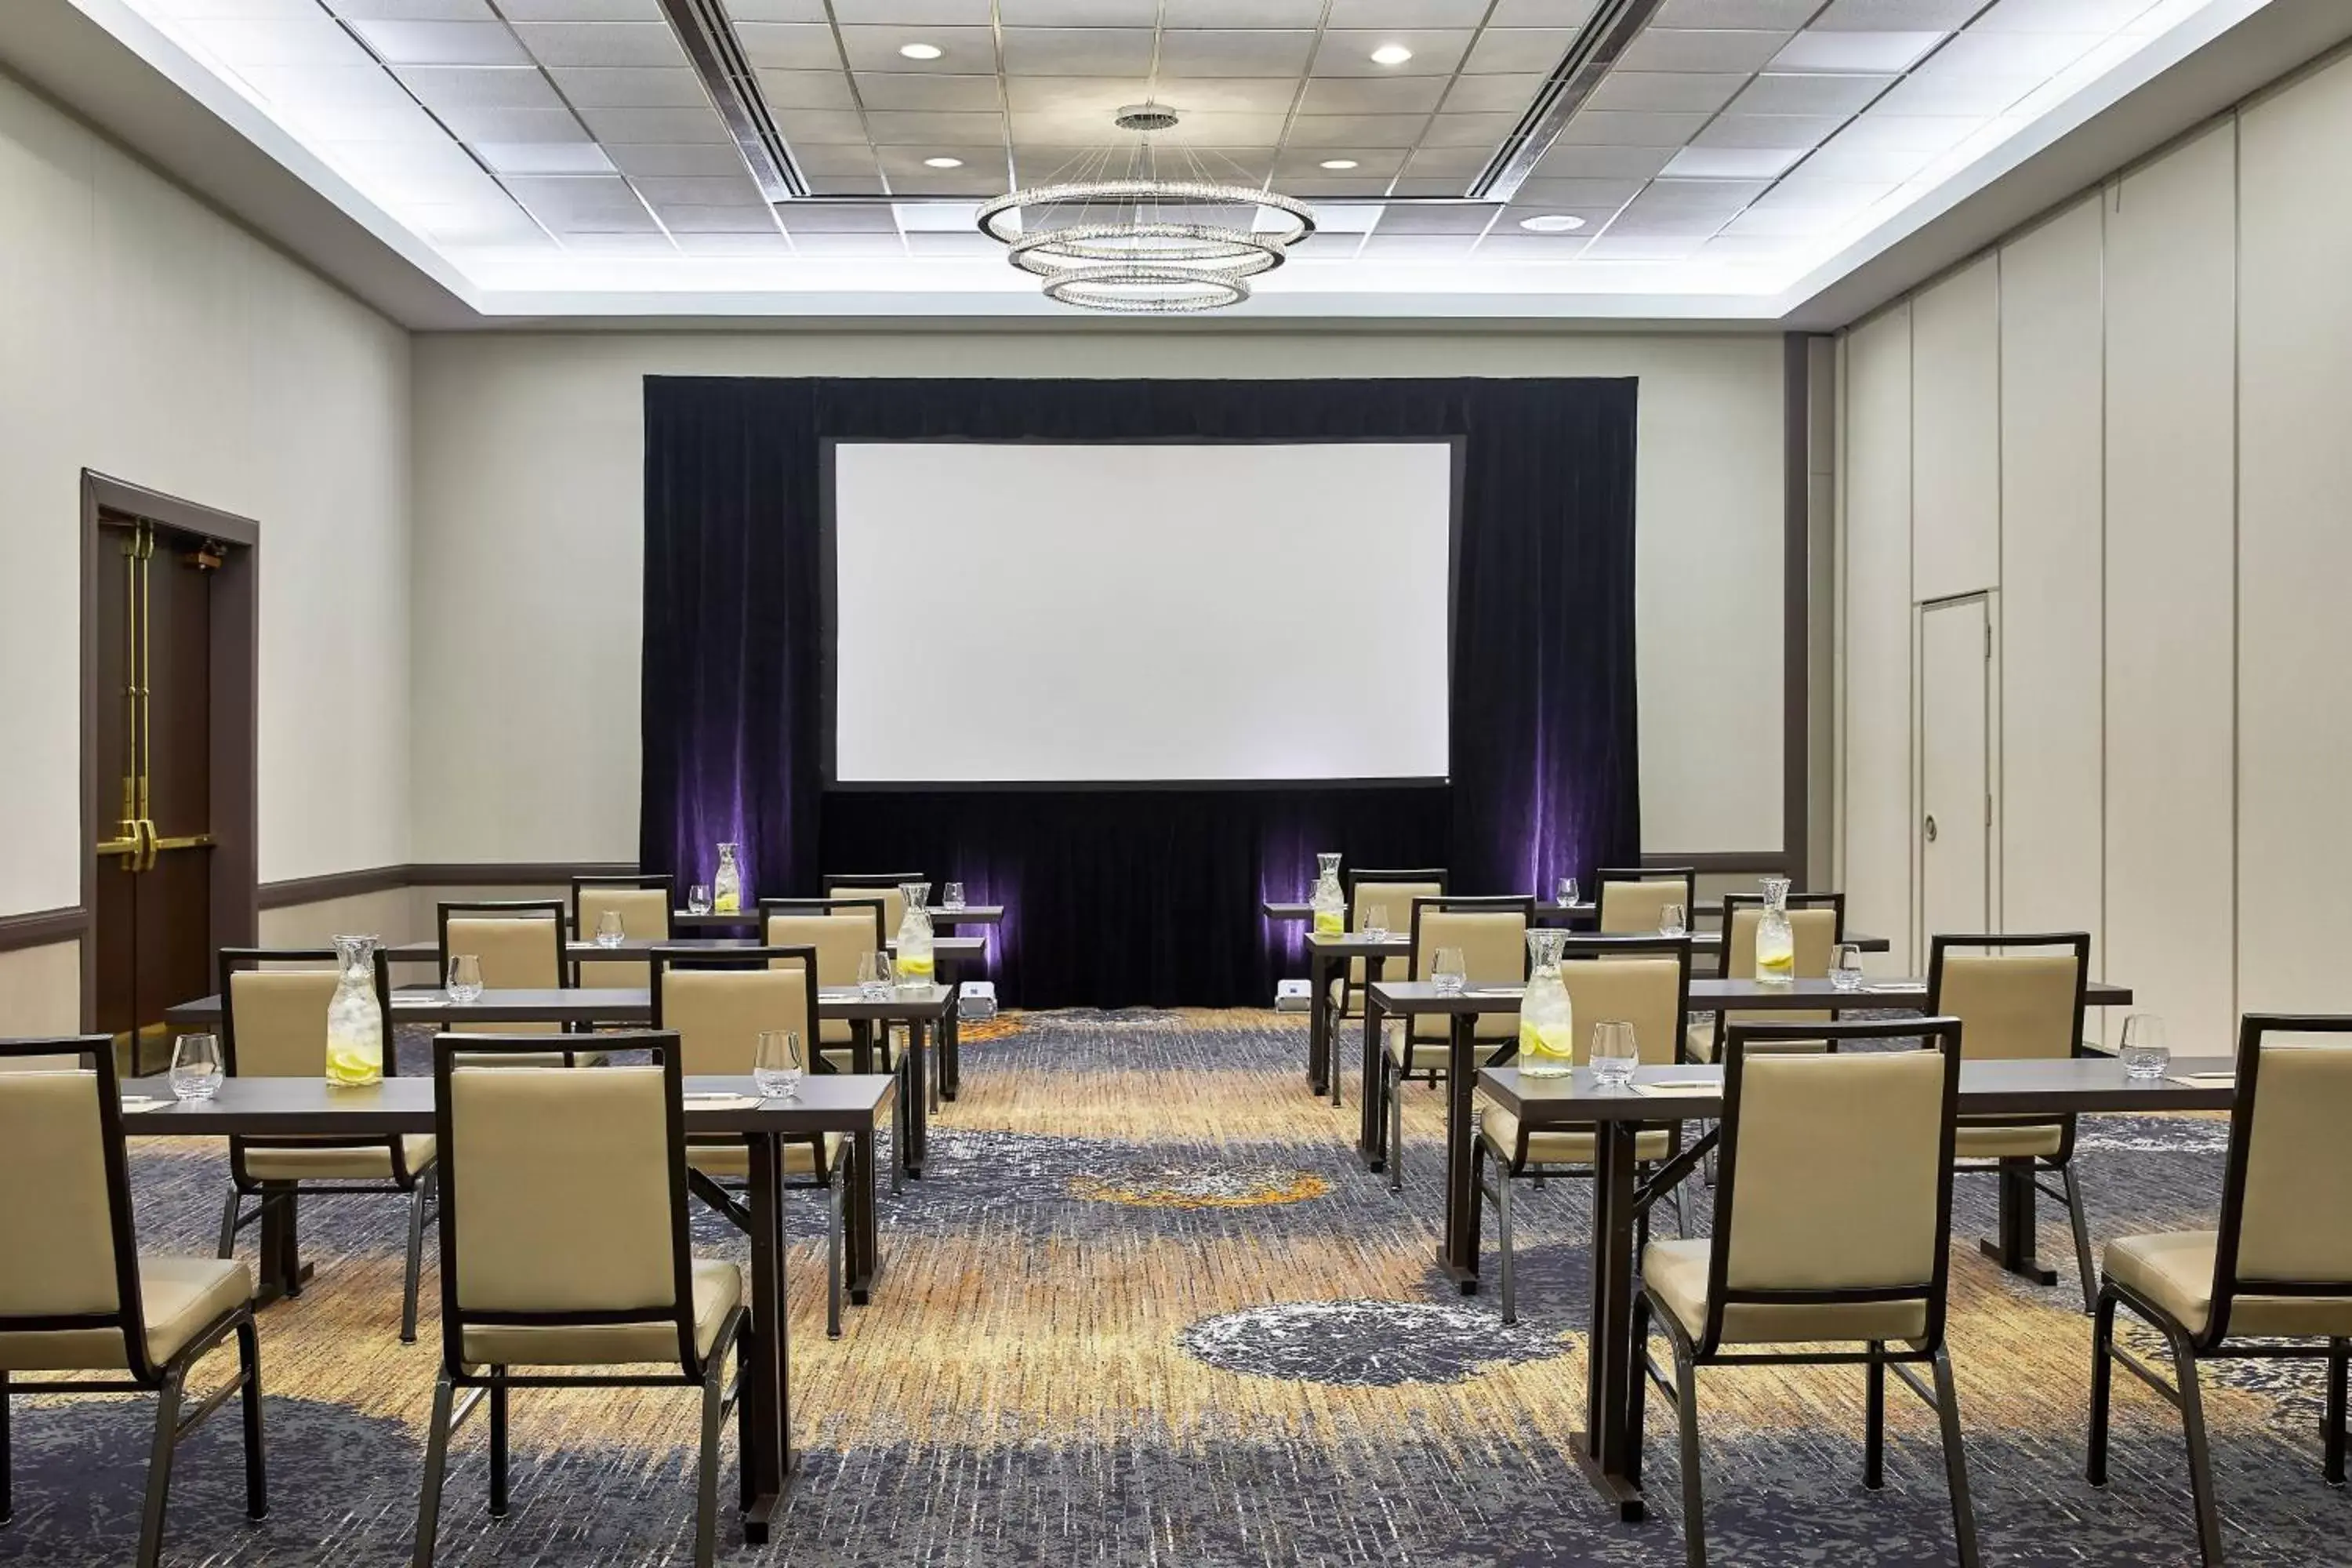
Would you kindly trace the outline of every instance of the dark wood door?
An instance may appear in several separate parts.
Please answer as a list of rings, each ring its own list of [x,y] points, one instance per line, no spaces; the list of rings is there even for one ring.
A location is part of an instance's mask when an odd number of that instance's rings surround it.
[[[162,1015],[169,1005],[211,991],[213,846],[212,583],[221,557],[203,541],[135,518],[108,519],[102,530],[96,642],[100,691],[107,696],[94,750],[102,798],[120,812],[96,845],[94,1001],[97,1028],[114,1035],[126,1070],[157,1071],[169,1061]]]

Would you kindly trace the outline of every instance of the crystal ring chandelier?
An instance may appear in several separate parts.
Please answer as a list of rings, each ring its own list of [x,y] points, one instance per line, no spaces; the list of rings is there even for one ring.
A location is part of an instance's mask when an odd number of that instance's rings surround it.
[[[1171,129],[1179,122],[1175,110],[1146,102],[1120,110],[1115,123],[1138,136],[1123,157],[1116,147],[1094,153],[1044,184],[1018,189],[982,205],[976,216],[980,230],[1005,246],[1012,265],[1041,279],[1046,297],[1072,306],[1119,313],[1170,314],[1219,309],[1250,298],[1250,279],[1282,266],[1289,247],[1315,232],[1315,215],[1304,203],[1258,186],[1216,178],[1189,149],[1178,149],[1187,164],[1182,177],[1162,178],[1152,132]]]

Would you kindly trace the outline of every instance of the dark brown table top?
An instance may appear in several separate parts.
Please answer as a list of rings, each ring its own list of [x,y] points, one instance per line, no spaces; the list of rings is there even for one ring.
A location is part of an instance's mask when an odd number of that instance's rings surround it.
[[[2168,1077],[2151,1081],[2129,1080],[2118,1058],[2100,1056],[2057,1059],[1962,1061],[1958,1109],[1970,1115],[2031,1115],[2141,1111],[2158,1113],[2229,1110],[2234,1098],[2234,1085],[2182,1083],[2182,1075],[2231,1071],[2235,1062],[2230,1058],[2174,1058]],[[1645,1094],[1635,1089],[1605,1091],[1598,1088],[1588,1067],[1577,1067],[1566,1077],[1531,1077],[1520,1068],[1507,1066],[1481,1068],[1477,1083],[1501,1105],[1530,1126],[1618,1121],[1660,1122],[1719,1117],[1723,1110],[1720,1092]],[[1638,1068],[1634,1084],[1720,1084],[1723,1068],[1703,1063]]]
[[[1309,949],[1332,957],[1398,956],[1410,951],[1410,932],[1398,931],[1375,939],[1361,932],[1323,933],[1307,932],[1304,939]],[[1713,929],[1699,929],[1689,932],[1695,952],[1718,954],[1723,943],[1722,932]],[[1863,952],[1884,952],[1891,950],[1887,938],[1851,931],[1845,940]]]
[[[1860,1009],[1916,1010],[1924,1006],[1927,989],[1923,980],[1874,979],[1858,990],[1840,991],[1825,980],[1801,980],[1785,986],[1767,986],[1752,979],[1693,978],[1688,1003],[1694,1011],[1814,1010],[1839,1007]],[[1384,1011],[1395,1016],[1475,1014],[1498,1010],[1498,1005],[1517,1002],[1523,994],[1521,985],[1476,987],[1456,993],[1442,993],[1427,981],[1381,981],[1369,986],[1373,999]],[[2135,997],[2129,986],[2095,981],[2086,987],[2086,1002],[2093,1006],[2130,1006]]]
[[[611,948],[592,941],[568,941],[565,944],[565,958],[576,962],[644,962],[654,949],[666,948],[721,954],[730,950],[763,945],[758,939],[740,937],[678,937],[667,940],[628,939]],[[962,960],[985,956],[987,937],[938,936],[934,940],[935,957]],[[389,963],[438,964],[439,946],[429,941],[386,945]],[[884,944],[895,952],[895,939]]]
[[[651,992],[646,987],[589,987],[550,989],[487,989],[474,1003],[453,1003],[443,987],[415,987],[396,989],[391,1000],[394,1021],[474,1025],[547,1022],[625,1024],[647,1022],[651,1016]],[[937,1022],[956,1004],[954,990],[935,984],[919,991],[895,991],[887,1000],[868,1001],[854,989],[827,988],[820,991],[819,1016],[831,1019]],[[217,1025],[221,1016],[217,994],[168,1008],[165,1021],[173,1026]]]
[[[434,1131],[434,1082],[427,1076],[394,1077],[363,1088],[333,1086],[318,1078],[227,1078],[211,1102],[176,1102],[167,1075],[123,1081],[123,1093],[163,1100],[161,1107],[124,1113],[125,1134],[136,1136],[225,1136],[232,1134],[365,1134],[429,1133]],[[794,1100],[763,1099],[750,1106],[698,1106],[696,1095],[723,1094],[757,1099],[760,1090],[750,1077],[688,1077],[684,1079],[686,1128],[689,1132],[803,1134],[866,1131],[890,1100],[897,1079],[887,1074],[863,1075],[812,1073],[803,1078]]]
[[[1002,923],[1005,906],[972,904],[952,910],[934,905],[927,907],[936,929]],[[674,931],[733,929],[756,922],[758,918],[756,908],[737,914],[697,913],[684,910],[675,910],[671,918]]]

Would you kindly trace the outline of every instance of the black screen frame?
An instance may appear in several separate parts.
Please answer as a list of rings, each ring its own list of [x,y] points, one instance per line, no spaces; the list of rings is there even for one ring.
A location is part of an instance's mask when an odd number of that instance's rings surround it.
[[[819,624],[818,661],[822,788],[830,793],[1269,791],[1289,789],[1441,789],[1450,787],[1454,772],[1453,699],[1467,434],[1456,432],[1419,437],[1376,435],[1220,438],[1188,435],[1096,437],[1005,437],[941,435],[902,437],[824,435],[817,437]],[[1118,447],[1227,447],[1444,446],[1447,450],[1448,494],[1445,643],[1448,715],[1448,763],[1446,775],[1129,780],[840,780],[837,768],[839,626],[836,539],[836,447],[843,444],[864,446]]]

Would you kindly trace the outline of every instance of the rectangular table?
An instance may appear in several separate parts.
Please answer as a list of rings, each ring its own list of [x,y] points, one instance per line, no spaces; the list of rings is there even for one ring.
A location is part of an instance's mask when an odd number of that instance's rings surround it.
[[[757,908],[734,913],[704,912],[678,910],[672,913],[672,930],[679,932],[737,930],[757,923]],[[1000,924],[1004,918],[1005,905],[970,904],[955,910],[926,905],[935,928],[952,929],[967,926]]]
[[[1373,1171],[1401,1153],[1384,1150],[1386,1108],[1378,1094],[1379,1021],[1384,1016],[1447,1018],[1450,1024],[1446,1130],[1446,1195],[1440,1263],[1466,1294],[1475,1291],[1477,1283],[1478,1192],[1473,1174],[1471,1119],[1475,1069],[1472,1019],[1479,1013],[1511,1009],[1523,994],[1523,987],[1493,986],[1444,994],[1426,982],[1378,982],[1368,984],[1364,1068],[1367,1084],[1359,1152]],[[1839,993],[1823,981],[1773,987],[1750,980],[1693,980],[1691,1006],[1700,1010],[1795,1010],[1843,1005],[1859,1009],[1917,1009],[1926,1000],[1924,982],[1880,982],[1877,988]],[[2045,1285],[2054,1279],[2034,1261],[2034,1194],[2030,1161],[2003,1162],[2000,1177],[2001,1225],[1996,1257],[2006,1268]],[[2091,1005],[2130,1005],[2129,987],[2097,982],[2086,989]]]
[[[729,950],[762,945],[757,937],[674,937],[666,941],[626,939],[612,948],[592,941],[569,940],[565,944],[565,960],[570,963],[644,961],[656,947],[722,954]],[[952,992],[958,987],[961,967],[985,958],[988,940],[985,936],[941,936],[934,939],[935,979]],[[960,1092],[960,1019],[952,1007],[938,1023],[939,1068],[935,1086],[936,1097],[953,1101]],[[439,965],[439,947],[435,942],[417,942],[386,945],[385,952],[389,963]],[[896,941],[886,942],[886,949],[895,953]]]
[[[593,1024],[650,1026],[652,1016],[651,992],[646,988],[486,989],[474,1003],[454,1003],[444,987],[415,987],[396,989],[391,1000],[394,1021],[466,1026],[551,1022],[575,1027]],[[861,1068],[871,1065],[869,1027],[876,1023],[906,1025],[908,1092],[896,1102],[904,1165],[908,1174],[920,1179],[928,1142],[928,1031],[952,1015],[956,993],[937,983],[923,991],[897,990],[887,999],[869,1001],[854,989],[824,988],[819,994],[819,1018],[856,1024],[853,1063]],[[222,1014],[217,994],[173,1005],[165,1012],[165,1024],[178,1029],[217,1029]]]
[[[1721,1116],[1720,1094],[1659,1096],[1599,1089],[1586,1067],[1562,1078],[1531,1078],[1516,1068],[1481,1069],[1477,1081],[1531,1129],[1573,1124],[1596,1131],[1591,1316],[1589,1333],[1586,1426],[1573,1440],[1577,1457],[1595,1488],[1630,1521],[1644,1515],[1632,1401],[1643,1350],[1632,1342],[1632,1307],[1638,1277],[1635,1137],[1640,1128]],[[1997,1116],[2171,1112],[2229,1110],[2235,1094],[2231,1085],[2128,1081],[2117,1058],[2097,1056],[2065,1059],[1964,1061],[1961,1067],[1958,1112]],[[1635,1084],[1660,1079],[1722,1079],[1717,1066],[1679,1065],[1638,1069]],[[2176,1059],[2174,1075],[2231,1070],[2230,1058]],[[1479,1189],[1472,1184],[1465,1217],[1474,1275]]]
[[[751,1294],[741,1463],[744,1531],[749,1542],[764,1543],[793,1466],[790,1440],[789,1366],[782,1216],[783,1138],[846,1134],[865,1152],[862,1176],[853,1153],[852,1194],[872,1191],[872,1131],[876,1117],[896,1092],[891,1075],[832,1074],[805,1077],[794,1100],[765,1100],[735,1109],[688,1107],[683,1117],[688,1134],[742,1136],[750,1146]],[[420,1077],[391,1078],[367,1088],[338,1088],[312,1079],[227,1079],[212,1102],[175,1103],[167,1077],[126,1081],[124,1090],[162,1099],[163,1107],[124,1115],[125,1135],[171,1137],[429,1134],[435,1131],[433,1080]],[[289,1294],[300,1289],[293,1199],[266,1208],[261,1252],[264,1274],[277,1271]],[[685,1079],[685,1092],[759,1096],[750,1078],[692,1077]],[[863,1247],[870,1270],[873,1210],[869,1200],[863,1226],[850,1226],[850,1247]]]

